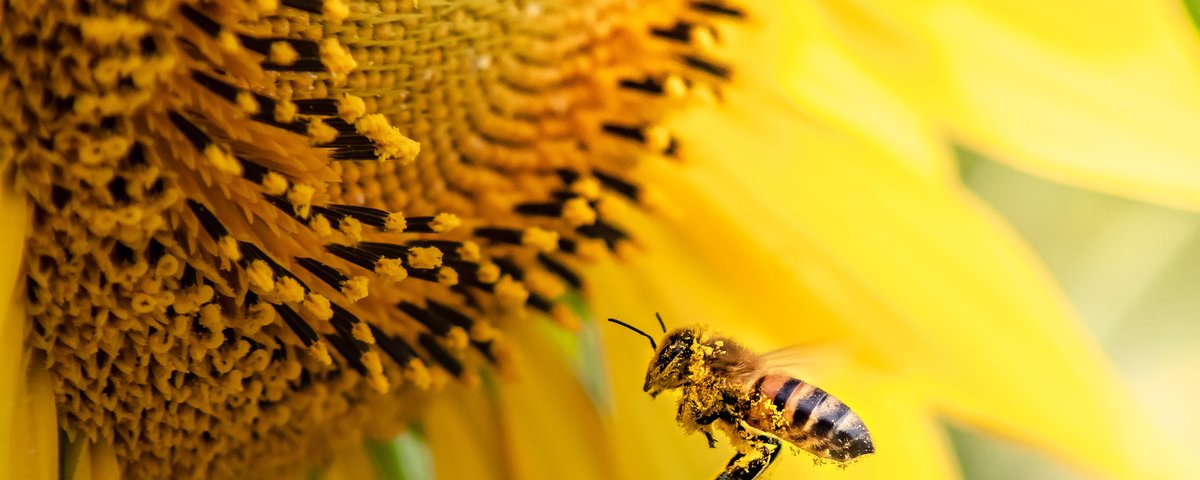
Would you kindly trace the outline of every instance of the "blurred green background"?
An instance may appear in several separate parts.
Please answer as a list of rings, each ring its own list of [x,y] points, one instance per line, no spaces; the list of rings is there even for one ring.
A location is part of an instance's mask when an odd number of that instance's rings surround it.
[[[1086,191],[1032,177],[968,151],[959,150],[963,182],[1006,219],[1038,253],[1131,388],[1141,404],[1129,407],[1148,409],[1175,439],[1194,449],[1200,448],[1200,326],[1200,303],[1200,215]],[[1041,455],[951,424],[947,426],[959,455],[965,478],[985,480],[1021,478],[1040,479],[1086,478]],[[1103,419],[1097,419],[1097,428],[1103,428]]]

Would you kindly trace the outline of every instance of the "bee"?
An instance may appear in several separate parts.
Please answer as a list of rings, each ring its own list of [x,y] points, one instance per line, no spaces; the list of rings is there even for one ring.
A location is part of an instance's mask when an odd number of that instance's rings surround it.
[[[728,338],[711,334],[698,327],[677,328],[668,333],[661,316],[656,315],[665,336],[660,347],[651,336],[639,329],[617,319],[608,319],[645,337],[656,352],[648,367],[643,390],[653,398],[664,391],[679,390],[677,421],[689,433],[698,431],[704,434],[711,448],[717,446],[713,431],[718,428],[724,431],[737,451],[716,480],[752,480],[758,478],[774,461],[782,449],[782,442],[787,442],[819,458],[842,464],[875,451],[871,437],[861,418],[845,404],[822,389],[771,367],[771,359],[756,353]]]

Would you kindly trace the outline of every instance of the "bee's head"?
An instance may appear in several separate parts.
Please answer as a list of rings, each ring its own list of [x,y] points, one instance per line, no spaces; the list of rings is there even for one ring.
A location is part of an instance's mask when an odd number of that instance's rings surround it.
[[[680,388],[688,384],[693,373],[692,367],[695,363],[694,355],[698,353],[695,348],[699,333],[693,328],[683,328],[672,331],[664,338],[661,346],[656,350],[655,355],[648,368],[644,385],[644,391],[648,392],[653,397],[665,390]]]
[[[699,330],[693,327],[676,329],[665,336],[660,347],[650,335],[635,327],[619,320],[610,317],[609,321],[622,326],[648,339],[655,355],[648,368],[643,389],[653,397],[665,390],[680,388],[691,383],[693,377],[697,372],[693,371],[695,364],[703,365],[707,358],[696,358],[696,355],[709,355],[713,349],[698,348]],[[665,334],[666,328],[661,317],[656,314],[660,326]]]

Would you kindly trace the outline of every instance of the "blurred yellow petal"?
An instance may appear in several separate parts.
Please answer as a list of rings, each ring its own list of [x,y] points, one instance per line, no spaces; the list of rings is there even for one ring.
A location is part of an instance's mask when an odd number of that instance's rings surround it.
[[[861,25],[858,18],[888,19],[890,39],[903,38],[889,49],[877,49],[881,42],[869,42],[874,30],[847,28],[841,32],[861,47],[856,51],[910,98],[913,106],[930,112],[936,120],[972,147],[1026,170],[1062,182],[1179,208],[1200,209],[1200,138],[1193,132],[1200,119],[1200,56],[1195,30],[1181,1],[1075,0],[1048,3],[1029,0],[998,2],[866,2],[851,0],[831,0],[829,9],[842,25]],[[913,58],[930,59],[940,80],[916,83],[904,63]],[[925,88],[932,84],[940,89],[934,94]]]
[[[106,443],[93,444],[84,438],[68,445],[62,453],[60,464],[62,468],[62,479],[69,480],[119,480],[121,476],[115,453],[111,445]]]
[[[99,443],[90,446],[90,467],[92,480],[118,480],[121,478],[120,469],[113,446],[107,443]]]
[[[1027,250],[965,191],[924,182],[879,151],[842,132],[800,122],[781,102],[734,94],[728,113],[699,113],[677,123],[699,158],[685,173],[686,182],[662,182],[666,196],[688,207],[668,238],[648,241],[652,258],[661,249],[687,250],[693,261],[713,269],[708,291],[696,285],[704,280],[664,267],[651,269],[663,285],[646,285],[671,303],[663,310],[688,312],[690,321],[718,320],[712,311],[736,316],[723,322],[764,322],[760,330],[801,337],[832,328],[822,324],[834,319],[891,367],[920,377],[942,408],[994,432],[1028,442],[1095,471],[1122,476],[1143,476],[1179,467],[1168,445],[1159,445],[1126,392]],[[1094,428],[1096,418],[1108,419],[1102,432]],[[826,302],[814,315],[810,302]],[[1163,461],[1144,462],[1152,455]]]
[[[24,198],[11,192],[5,180],[0,177],[0,218],[5,220],[0,232],[0,342],[4,342],[4,347],[0,349],[0,457],[0,478],[58,479],[58,434],[53,392],[49,373],[22,344],[28,323],[23,312],[24,295],[18,291],[21,257],[24,241],[24,220],[27,216]]]
[[[801,108],[805,115],[859,134],[862,141],[904,154],[892,158],[931,178],[944,179],[955,174],[945,147],[918,114],[892,94],[887,85],[872,75],[847,45],[840,41],[817,2],[809,1],[758,3],[752,11],[753,15],[746,28],[732,29],[724,36],[730,58],[753,58],[757,61],[739,63],[735,82],[764,92],[784,94]]]
[[[614,479],[614,468],[609,462],[611,454],[605,441],[602,420],[576,375],[567,365],[562,351],[550,343],[539,328],[558,328],[540,324],[546,319],[528,318],[510,332],[515,359],[514,366],[519,377],[512,382],[488,378],[482,388],[472,389],[451,386],[437,402],[432,402],[424,423],[438,478],[582,479]]]

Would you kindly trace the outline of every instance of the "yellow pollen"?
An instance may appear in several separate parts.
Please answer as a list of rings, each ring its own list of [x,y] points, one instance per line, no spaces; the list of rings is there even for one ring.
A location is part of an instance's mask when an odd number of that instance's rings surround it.
[[[219,32],[217,37],[218,43],[222,50],[228,53],[235,53],[240,49],[241,44],[236,35],[231,31],[227,29],[224,29]]]
[[[669,130],[661,126],[653,126],[646,129],[645,134],[647,148],[651,151],[657,153],[665,152],[669,147],[672,139]]]
[[[322,144],[332,142],[337,136],[337,130],[327,124],[319,118],[313,118],[308,126],[307,135],[317,144]]]
[[[363,240],[363,227],[361,222],[356,219],[351,217],[348,217],[341,220],[339,225],[339,229],[342,233],[356,242],[359,242]]]
[[[558,278],[543,270],[532,270],[526,273],[523,282],[531,291],[545,297],[552,298],[556,298],[562,295],[566,291],[566,287]]]
[[[411,268],[422,269],[432,269],[441,265],[442,261],[442,251],[435,247],[414,247],[408,250],[407,258],[408,264]]]
[[[279,6],[279,0],[256,0],[255,4],[261,14],[270,14],[275,13]]]
[[[269,58],[271,62],[281,65],[292,65],[298,60],[299,56],[298,52],[287,42],[282,41],[272,42],[269,51]]]
[[[510,310],[514,310],[519,308],[524,305],[528,298],[529,292],[521,283],[516,281],[510,275],[503,275],[495,284],[494,289],[494,293],[501,306]]]
[[[603,241],[594,239],[582,239],[577,242],[577,247],[576,254],[585,260],[592,261],[597,261],[607,256],[607,249]]]
[[[294,213],[301,218],[308,218],[310,213],[312,200],[315,190],[313,186],[302,184],[295,184],[288,190],[287,197],[292,204]]]
[[[664,90],[670,98],[681,99],[687,95],[688,89],[686,82],[682,78],[677,75],[670,75],[664,82]]]
[[[320,55],[322,62],[331,76],[337,81],[342,81],[348,73],[357,67],[357,63],[349,52],[336,39],[328,38],[320,42]],[[340,1],[334,0],[326,0],[328,5],[332,2],[340,3]]]
[[[431,374],[424,364],[416,359],[409,361],[405,368],[405,375],[413,385],[420,389],[425,390],[430,389],[432,382]]]
[[[352,302],[356,302],[368,296],[368,291],[369,281],[367,277],[361,276],[354,276],[342,283],[341,288],[342,293]]]
[[[470,262],[478,262],[481,258],[480,248],[477,243],[470,241],[464,241],[460,247],[458,248],[456,253],[465,261]]]
[[[209,161],[211,165],[223,172],[235,175],[242,174],[241,165],[237,161],[230,153],[220,148],[214,144],[210,144],[205,148],[204,153],[205,158]]]
[[[352,328],[352,335],[358,340],[368,344],[375,344],[376,340],[369,327],[366,323],[361,322],[356,324]]]
[[[270,172],[263,176],[262,184],[265,192],[271,195],[282,195],[287,191],[289,184],[286,178],[281,174],[274,172]]]
[[[90,43],[100,46],[108,46],[122,42],[134,42],[146,34],[149,28],[149,24],[126,14],[118,14],[111,17],[88,17],[81,22],[80,31],[83,38]]]
[[[340,22],[345,19],[346,19],[350,12],[349,7],[341,0],[325,0],[323,5],[322,12],[323,17],[328,20],[334,22]]]
[[[275,289],[276,285],[273,272],[268,264],[263,260],[253,260],[247,268],[246,273],[250,284],[262,293],[270,293]]]
[[[375,151],[381,161],[395,160],[403,164],[412,163],[420,150],[420,144],[404,135],[381,114],[364,115],[354,123],[358,132],[372,140],[375,144]]]
[[[305,297],[305,290],[294,278],[285,276],[281,277],[276,280],[276,291],[282,301],[288,303],[294,303],[301,302]]]
[[[227,235],[220,238],[217,243],[220,254],[225,258],[235,262],[241,260],[241,254],[239,246],[236,240],[231,235]]]
[[[327,217],[318,214],[311,217],[309,225],[318,236],[327,237],[333,234],[333,229]]]
[[[293,122],[298,111],[298,108],[295,103],[288,100],[282,100],[276,103],[274,114],[274,119],[279,122],[284,123],[289,123]]]
[[[479,322],[472,325],[469,334],[470,338],[477,341],[486,341],[495,338],[497,331],[490,325],[485,323]]]
[[[448,286],[453,286],[458,284],[459,278],[457,271],[450,267],[443,267],[438,270],[438,282],[443,285]]]
[[[386,218],[384,228],[385,231],[394,233],[403,232],[407,227],[407,223],[403,213],[395,212],[389,214]]]
[[[495,283],[499,278],[501,274],[501,270],[495,263],[487,262],[480,266],[477,273],[477,277],[480,282],[487,284]]]
[[[441,213],[436,215],[430,224],[430,228],[436,233],[441,233],[449,231],[456,228],[462,224],[461,220],[456,215],[449,213]]]
[[[324,342],[317,342],[310,346],[308,350],[311,356],[322,364],[325,365],[332,365],[332,358],[329,353],[328,348]]]
[[[466,331],[460,327],[452,327],[447,333],[447,342],[449,347],[455,349],[462,349],[467,347],[470,339]]]
[[[261,107],[258,102],[250,92],[242,91],[236,95],[236,104],[246,113],[251,115],[259,113]]]
[[[574,198],[565,202],[563,207],[562,216],[571,226],[578,227],[593,224],[596,220],[596,212],[591,208],[586,199],[582,198]]]
[[[329,300],[324,296],[314,293],[309,293],[304,299],[302,303],[303,309],[315,317],[321,320],[329,320],[333,314]]]
[[[363,354],[360,360],[363,364],[367,371],[367,381],[369,386],[376,391],[380,393],[387,393],[390,387],[387,377],[383,373],[383,366],[378,353],[374,351],[370,351]]]
[[[356,119],[366,114],[366,104],[362,98],[354,95],[346,94],[338,101],[338,106],[339,116],[348,123],[354,123]]]
[[[596,199],[599,195],[601,190],[600,184],[596,178],[581,178],[573,183],[570,187],[571,191],[574,192],[587,199],[592,200]]]
[[[557,232],[550,231],[535,227],[531,227],[523,230],[521,241],[522,245],[529,246],[534,248],[542,252],[550,252],[555,251],[558,247],[559,236]]]
[[[703,51],[711,51],[717,44],[715,33],[711,28],[700,26],[691,29],[690,41],[700,49]]]
[[[396,258],[383,258],[376,262],[374,271],[383,277],[393,281],[400,281],[408,277],[407,271],[403,266],[401,260]]]

